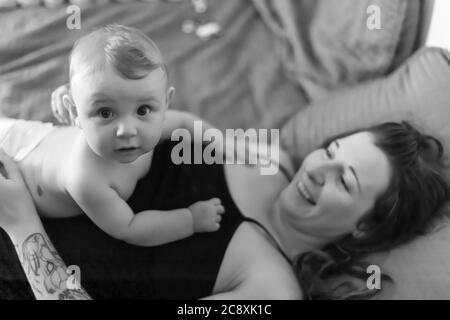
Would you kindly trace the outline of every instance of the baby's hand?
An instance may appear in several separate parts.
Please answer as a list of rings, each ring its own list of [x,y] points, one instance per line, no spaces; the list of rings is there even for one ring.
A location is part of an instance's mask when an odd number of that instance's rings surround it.
[[[193,218],[194,232],[211,232],[216,231],[220,228],[221,216],[225,211],[224,207],[221,204],[221,200],[217,198],[213,198],[207,201],[200,201],[195,203],[189,207]]]

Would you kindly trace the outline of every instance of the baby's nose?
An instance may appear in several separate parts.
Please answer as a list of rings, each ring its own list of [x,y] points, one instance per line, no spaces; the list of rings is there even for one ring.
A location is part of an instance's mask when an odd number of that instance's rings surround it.
[[[123,122],[121,123],[119,123],[116,133],[117,137],[123,137],[123,138],[135,136],[137,133],[136,127],[131,124],[132,123]]]

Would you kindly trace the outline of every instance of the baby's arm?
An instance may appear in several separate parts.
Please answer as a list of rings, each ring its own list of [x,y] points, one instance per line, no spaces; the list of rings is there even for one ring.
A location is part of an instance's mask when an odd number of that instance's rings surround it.
[[[227,155],[222,139],[216,139],[217,136],[223,136],[222,132],[207,121],[189,112],[174,110],[167,110],[161,141],[172,139],[179,141],[180,137],[172,137],[172,135],[176,129],[183,129],[189,131],[191,138],[191,142],[198,144],[208,145],[211,150],[213,149],[223,155]],[[204,134],[210,130],[209,134]],[[194,126],[200,126],[197,128]]]
[[[201,123],[202,129],[202,133],[208,129],[215,128],[212,124],[205,120],[189,112],[177,110],[167,110],[164,123],[164,128],[162,136],[162,140],[170,139],[173,131],[180,128],[189,130],[192,135],[194,134],[194,123],[196,122]]]
[[[187,208],[166,211],[154,210],[146,210],[135,214],[124,200],[120,197],[116,191],[105,183],[91,178],[84,177],[70,184],[68,191],[81,208],[91,219],[95,224],[108,234],[113,237],[135,245],[148,246],[155,246],[182,239],[191,235],[195,232],[210,232],[218,230],[220,226],[221,215],[225,210],[218,199],[197,202]]]

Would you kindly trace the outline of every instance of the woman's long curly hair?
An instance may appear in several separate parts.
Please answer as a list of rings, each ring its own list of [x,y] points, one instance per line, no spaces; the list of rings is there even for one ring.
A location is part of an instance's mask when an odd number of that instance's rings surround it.
[[[435,138],[421,133],[407,122],[398,123],[390,122],[344,134],[328,139],[323,146],[327,146],[334,140],[359,132],[365,131],[373,134],[375,145],[387,155],[392,169],[392,175],[388,188],[377,200],[373,208],[359,221],[357,227],[361,232],[362,236],[355,237],[350,234],[316,252],[308,252],[299,256],[295,264],[297,276],[306,298],[313,299],[365,299],[375,297],[381,290],[367,288],[366,283],[367,275],[366,270],[369,263],[363,259],[369,254],[391,249],[427,232],[432,222],[436,221],[442,214],[441,206],[450,199],[450,186],[443,173],[446,166],[444,161],[442,144]],[[389,276],[383,274],[382,280],[392,281]]]

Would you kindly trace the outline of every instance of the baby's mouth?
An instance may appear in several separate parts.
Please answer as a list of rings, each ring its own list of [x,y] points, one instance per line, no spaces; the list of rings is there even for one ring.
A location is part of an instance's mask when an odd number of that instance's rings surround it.
[[[127,152],[134,151],[138,149],[138,147],[124,147],[116,149],[116,151],[121,152]]]

